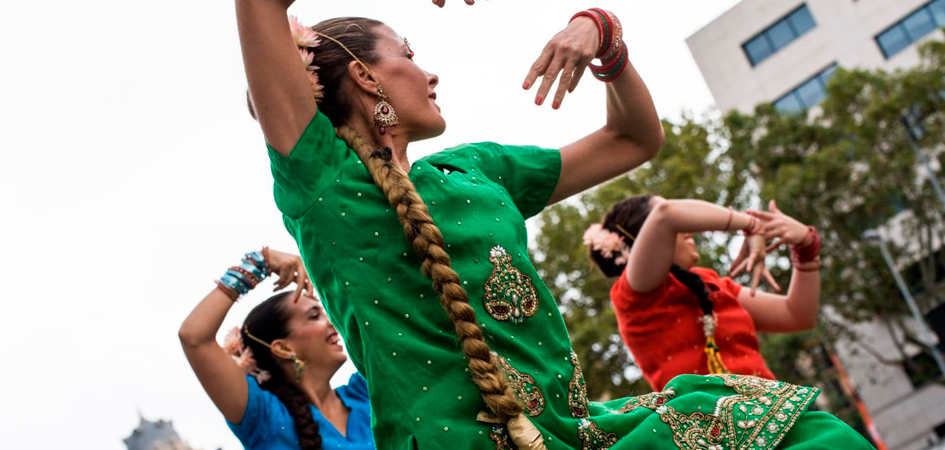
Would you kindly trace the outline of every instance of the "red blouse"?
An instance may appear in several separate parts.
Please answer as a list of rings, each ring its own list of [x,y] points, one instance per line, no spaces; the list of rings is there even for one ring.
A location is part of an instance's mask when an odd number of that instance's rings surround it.
[[[664,284],[652,292],[642,294],[632,291],[624,272],[611,289],[611,298],[622,337],[652,389],[659,391],[674,377],[681,374],[707,374],[707,360],[704,353],[705,339],[702,324],[699,319],[703,314],[696,297],[683,283],[670,274]],[[715,338],[725,365],[731,373],[751,375],[775,379],[761,356],[752,318],[736,299],[742,287],[727,277],[721,278],[711,269],[693,267],[691,271],[699,275],[706,284],[718,321]]]

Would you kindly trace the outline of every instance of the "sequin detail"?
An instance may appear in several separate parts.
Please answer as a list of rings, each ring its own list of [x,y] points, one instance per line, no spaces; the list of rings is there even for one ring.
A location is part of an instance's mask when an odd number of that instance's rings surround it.
[[[615,433],[608,433],[598,429],[596,423],[585,418],[581,420],[578,429],[578,436],[582,445],[581,450],[605,450],[616,443],[618,439]]]
[[[616,434],[606,432],[597,428],[597,424],[588,419],[588,402],[585,382],[578,358],[575,352],[571,349],[570,360],[575,369],[569,384],[568,403],[572,417],[580,420],[578,428],[578,437],[582,444],[581,450],[605,450],[618,441]]]
[[[501,321],[509,321],[515,324],[521,323],[538,312],[539,304],[537,293],[530,278],[522,273],[512,265],[512,258],[502,246],[495,246],[490,251],[490,261],[494,267],[491,276],[486,280],[483,299],[485,310],[495,319]]]
[[[499,364],[505,375],[510,387],[524,406],[526,414],[531,417],[535,417],[541,414],[545,407],[545,400],[543,394],[537,385],[535,379],[531,376],[520,372],[510,365],[506,359],[500,356],[496,356]]]
[[[807,388],[751,376],[717,374],[708,376],[722,379],[724,384],[734,390],[736,394],[718,398],[713,414],[698,412],[690,414],[681,413],[666,404],[655,409],[662,421],[671,427],[675,444],[681,450],[768,450],[776,447],[820,391],[815,388]]]
[[[615,412],[623,415],[639,408],[646,408],[651,410],[655,410],[659,407],[665,405],[667,402],[675,397],[675,390],[671,387],[661,392],[655,392],[635,397],[630,397],[624,405]]]
[[[492,427],[489,436],[496,444],[496,450],[514,450],[515,448],[513,444],[505,426],[497,425]]]

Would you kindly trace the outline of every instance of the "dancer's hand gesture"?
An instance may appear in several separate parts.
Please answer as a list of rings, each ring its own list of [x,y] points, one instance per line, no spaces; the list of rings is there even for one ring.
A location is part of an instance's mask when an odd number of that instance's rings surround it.
[[[445,6],[445,0],[433,0],[433,4],[441,8]],[[475,2],[475,0],[465,0],[466,5],[473,5]]]
[[[754,296],[761,279],[763,277],[767,284],[777,291],[782,290],[765,264],[766,250],[766,237],[762,234],[754,234],[746,237],[739,254],[731,265],[730,276],[734,277],[746,270],[751,270],[750,295]]]
[[[560,72],[561,76],[552,104],[553,109],[559,108],[566,92],[573,92],[586,68],[593,58],[600,46],[600,39],[597,27],[593,20],[585,17],[579,17],[569,23],[566,28],[555,35],[546,45],[541,54],[532,66],[523,84],[524,89],[529,89],[539,77],[543,77],[535,99],[536,105],[542,105]]]
[[[295,292],[291,295],[296,302],[303,291],[310,297],[314,297],[313,288],[301,258],[298,256],[270,249],[266,249],[265,253],[266,261],[271,271],[278,276],[275,285],[274,291],[278,291],[288,286],[294,282],[296,286]]]
[[[778,209],[774,200],[769,201],[769,211],[749,211],[750,214],[764,221],[763,232],[766,239],[770,239],[777,238],[777,241],[767,247],[766,251],[770,252],[785,244],[792,245],[802,245],[806,239],[810,236],[809,229],[806,225],[785,214]]]

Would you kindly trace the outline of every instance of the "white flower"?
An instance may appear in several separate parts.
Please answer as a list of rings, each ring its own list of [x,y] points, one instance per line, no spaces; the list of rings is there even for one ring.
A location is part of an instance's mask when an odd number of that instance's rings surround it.
[[[298,21],[297,17],[293,15],[294,16],[289,16],[289,21],[291,33],[294,41],[297,46],[301,48],[312,47],[318,46],[319,42],[316,33],[310,28],[303,25]]]

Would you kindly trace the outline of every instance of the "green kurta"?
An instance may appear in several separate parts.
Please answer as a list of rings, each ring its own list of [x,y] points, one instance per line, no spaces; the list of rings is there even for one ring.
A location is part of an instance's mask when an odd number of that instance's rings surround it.
[[[559,151],[483,143],[458,146],[414,162],[409,174],[441,232],[488,341],[532,420],[543,434],[548,449],[647,448],[737,448],[772,448],[816,397],[816,390],[752,378],[680,376],[662,393],[599,404],[587,402],[583,379],[564,324],[554,299],[528,258],[525,220],[543,210],[558,181],[561,163]],[[373,411],[372,423],[378,449],[468,449],[509,448],[504,429],[475,419],[484,406],[476,386],[470,380],[452,328],[430,283],[420,272],[420,261],[408,243],[395,213],[354,151],[336,137],[328,118],[319,111],[308,126],[288,158],[269,148],[276,200],[331,320],[343,337],[353,363],[367,379]],[[863,438],[831,417],[826,423],[845,436],[844,448],[868,447]]]

